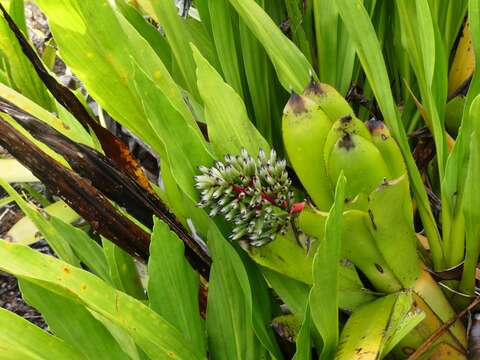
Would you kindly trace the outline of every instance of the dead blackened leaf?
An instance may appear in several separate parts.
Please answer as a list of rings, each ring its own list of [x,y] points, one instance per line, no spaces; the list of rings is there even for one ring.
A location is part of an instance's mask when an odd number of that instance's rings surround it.
[[[64,167],[47,155],[33,143],[20,134],[17,130],[5,121],[0,120],[0,131],[3,135],[0,139],[0,144],[22,163],[26,166],[54,192],[64,199],[69,205],[91,224],[94,230],[108,238],[131,254],[146,259],[148,256],[149,234],[143,230],[124,216],[118,213],[106,197],[91,185],[90,181],[79,176],[72,171]]]
[[[0,111],[9,115],[39,140],[63,156],[78,175],[57,163],[5,121],[0,120],[0,129],[4,135],[0,140],[0,144],[35,174],[48,187],[64,199],[75,210],[91,224],[94,229],[116,243],[130,253],[135,253],[146,259],[148,252],[149,235],[115,210],[107,199],[113,200],[146,225],[151,227],[153,214],[167,223],[172,230],[186,243],[186,256],[194,268],[204,277],[208,278],[210,259],[183,226],[159,199],[148,192],[133,178],[120,171],[113,162],[102,154],[82,144],[75,143],[46,124],[0,97]],[[108,207],[105,214],[101,211],[104,206]],[[134,226],[132,231],[127,230],[128,226]],[[118,224],[118,219],[126,223]]]

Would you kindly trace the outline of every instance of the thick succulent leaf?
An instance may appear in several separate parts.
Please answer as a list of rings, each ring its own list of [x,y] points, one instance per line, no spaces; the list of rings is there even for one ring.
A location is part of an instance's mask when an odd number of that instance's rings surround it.
[[[119,345],[102,323],[95,319],[93,315],[82,305],[73,300],[60,295],[27,281],[20,280],[20,286],[23,298],[32,306],[38,310],[46,321],[51,332],[69,344],[88,359],[130,359],[122,350]]]
[[[268,153],[270,149],[268,144],[248,118],[247,111],[241,97],[236,93],[234,89],[224,82],[222,78],[200,53],[196,48],[193,48],[194,57],[197,65],[197,70],[198,86],[201,92],[203,101],[205,105],[205,116],[208,126],[209,138],[213,145],[218,157],[228,154],[239,154],[242,148],[246,148],[253,157],[262,148]]]
[[[336,359],[341,360],[353,360],[357,359],[368,360],[370,359],[375,360],[379,358],[383,348],[389,322],[395,310],[395,306],[398,301],[406,301],[401,297],[410,297],[411,304],[411,295],[404,293],[398,294],[392,294],[381,298],[360,307],[353,312],[342,331],[341,337]]]
[[[164,222],[155,218],[153,231],[150,246],[150,256],[148,264],[148,292],[149,306],[178,329],[199,352],[206,354],[206,342],[203,321],[200,316],[199,303],[199,281],[198,276],[185,259],[184,254],[184,243],[169,228]]]
[[[0,269],[22,279],[28,280],[76,301],[107,319],[128,332],[147,355],[153,358],[167,358],[200,359],[204,358],[174,327],[152,310],[139,301],[121,292],[114,289],[91,273],[71,266],[65,262],[37,252],[27,246],[0,241]]]
[[[341,250],[342,218],[346,184],[346,179],[342,172],[337,182],[334,204],[330,210],[325,226],[325,234],[318,247],[313,262],[313,284],[309,298],[310,310],[312,315],[312,319],[323,340],[323,346],[320,357],[328,359],[333,358],[336,352],[339,334],[339,322],[338,318],[340,278],[339,277],[339,266]]]
[[[31,360],[61,360],[65,359],[74,360],[84,360],[88,359],[64,341],[54,336],[47,333],[21,317],[7,310],[0,308],[0,344],[1,358],[7,360],[22,359]]]

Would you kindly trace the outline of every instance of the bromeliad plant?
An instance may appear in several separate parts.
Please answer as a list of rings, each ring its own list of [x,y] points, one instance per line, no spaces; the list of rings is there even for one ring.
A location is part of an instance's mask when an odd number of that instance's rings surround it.
[[[19,161],[2,160],[1,185],[27,216],[9,231],[0,245],[0,269],[18,277],[24,299],[41,312],[49,326],[49,334],[5,310],[0,311],[3,358],[78,359],[203,359],[309,359],[314,355],[323,359],[434,358],[465,359],[468,353],[465,310],[473,310],[477,304],[475,270],[480,250],[478,138],[479,80],[473,62],[480,57],[480,4],[478,0],[445,2],[433,0],[365,1],[356,0],[314,1],[197,0],[180,15],[172,0],[35,1],[47,17],[53,36],[40,56],[27,41],[23,0],[0,0],[2,15],[0,26],[0,144]],[[160,183],[149,181],[128,147],[104,127],[107,113],[141,140],[160,160]],[[53,204],[28,186],[24,187],[42,208],[30,204],[7,183],[39,180],[58,197]],[[63,87],[51,70],[58,55],[82,82],[83,90]],[[26,246],[37,240],[37,232],[45,237],[58,259],[41,254]],[[98,117],[86,106],[85,91],[98,103]],[[431,134],[417,141],[410,133]],[[82,228],[71,225],[81,219],[87,220]]]

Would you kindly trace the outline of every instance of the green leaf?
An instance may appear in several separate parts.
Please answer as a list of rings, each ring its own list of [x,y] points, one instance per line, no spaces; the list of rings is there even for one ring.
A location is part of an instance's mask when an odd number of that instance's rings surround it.
[[[475,294],[476,274],[477,260],[480,253],[480,207],[479,209],[480,193],[478,190],[478,181],[480,178],[480,128],[479,124],[480,114],[480,96],[477,95],[470,108],[470,117],[473,122],[474,130],[470,137],[469,157],[465,184],[463,208],[463,213],[465,218],[466,240],[466,244],[464,268],[460,285],[461,291],[473,296]]]
[[[160,58],[167,69],[171,69],[172,56],[170,47],[167,41],[160,31],[159,31],[143,17],[141,13],[131,5],[124,1],[116,1],[115,4],[123,15],[138,32],[148,42],[155,52]]]
[[[262,344],[270,353],[273,358],[278,359],[283,359],[283,357],[279,347],[275,339],[275,336],[271,327],[271,322],[273,315],[272,305],[273,299],[271,298],[268,286],[258,266],[245,252],[241,252],[240,255],[249,278],[249,282],[251,290],[252,302],[252,320],[255,333]]]
[[[79,267],[80,263],[69,244],[64,238],[63,234],[51,223],[51,218],[47,219],[44,217],[49,215],[42,215],[33,205],[28,203],[7,183],[0,177],[0,185],[9,195],[13,197],[15,201],[25,215],[29,217],[45,238],[54,251],[59,257],[73,265]]]
[[[224,82],[222,78],[200,53],[194,46],[193,48],[194,57],[197,65],[198,88],[201,92],[203,101],[205,105],[205,117],[207,121],[209,133],[209,138],[213,145],[218,157],[228,154],[238,154],[242,148],[246,148],[253,157],[257,154],[261,147],[268,153],[270,149],[268,144],[248,118],[248,115],[244,104],[240,96],[236,93],[234,89]]]
[[[49,18],[49,25],[59,49],[61,57],[84,84],[91,96],[117,121],[137,135],[159,153],[163,146],[146,118],[142,103],[135,86],[134,77],[136,73],[132,68],[132,58],[141,68],[153,78],[178,111],[194,125],[194,121],[184,101],[181,90],[173,80],[163,63],[149,44],[119,12],[114,11],[107,0],[99,0],[94,2],[78,0],[65,0],[60,7],[57,1],[40,0],[36,2]]]
[[[139,3],[146,12],[152,15],[157,22],[161,25],[165,32],[167,40],[174,55],[188,90],[192,94],[198,99],[198,94],[195,77],[195,65],[192,55],[188,53],[189,44],[193,41],[193,36],[187,29],[184,24],[185,20],[180,17],[174,2],[169,0],[152,1],[150,0],[140,0]]]
[[[274,86],[273,69],[268,59],[267,54],[262,46],[245,24],[243,20],[239,18],[239,34],[242,53],[243,65],[253,110],[255,117],[254,122],[258,130],[271,145],[272,143],[272,126],[271,121],[274,120],[272,113],[272,107],[276,105],[272,101],[275,92],[270,88]],[[263,4],[264,0],[259,3]]]
[[[333,358],[336,352],[339,334],[339,322],[338,318],[339,298],[339,266],[341,250],[342,217],[345,195],[346,179],[343,173],[339,177],[335,192],[335,198],[334,203],[329,213],[325,226],[325,236],[320,243],[316,252],[313,263],[313,284],[309,298],[309,302],[313,321],[323,340],[323,347],[320,357],[327,359]]]
[[[300,50],[282,33],[280,29],[262,8],[253,0],[229,0],[232,5],[249,28],[263,46],[268,54],[270,59],[274,66],[278,77],[284,88],[289,91],[292,89],[300,94],[308,83],[310,75],[313,71],[308,61]]]
[[[353,312],[342,331],[340,342],[337,354],[335,358],[339,360],[366,359],[379,359],[382,351],[390,318],[398,297],[407,296],[401,293],[399,294],[393,294],[386,296],[360,307]]]
[[[24,54],[14,34],[10,29],[4,17],[0,14],[0,56],[6,59],[8,64],[7,71],[11,86],[26,97],[40,105],[46,109],[52,111],[55,107],[51,97],[29,61]],[[4,7],[5,7],[21,30],[26,31],[24,13],[18,10],[23,9],[23,0],[11,0],[7,2],[2,1]]]
[[[38,229],[29,217],[27,216],[22,218],[11,227],[7,234],[12,242],[16,242],[29,245],[36,241],[36,236]],[[56,217],[67,223],[71,223],[79,219],[79,215],[61,200],[58,201],[42,209],[48,214]]]
[[[107,263],[112,286],[121,291],[137,299],[143,300],[146,298],[135,261],[129,254],[112,242],[102,237],[102,245]]]
[[[101,246],[94,240],[87,235],[84,231],[80,230],[58,218],[55,216],[51,216],[50,221],[52,226],[70,246],[79,260],[87,266],[90,271],[91,271],[107,282],[111,282],[104,252]]]
[[[207,328],[210,357],[217,359],[261,359],[265,354],[255,335],[252,322],[252,301],[248,278],[240,257],[216,227],[211,226],[208,236],[208,243],[213,262],[210,273],[207,309]]]
[[[307,306],[310,287],[305,284],[263,266],[261,270],[270,285],[294,314],[300,319],[304,315]]]
[[[190,197],[191,200],[196,201],[198,194],[194,187],[194,181],[193,176],[197,174],[197,167],[201,165],[208,166],[213,162],[213,157],[210,153],[206,143],[199,131],[197,125],[186,120],[162,91],[162,90],[153,79],[148,76],[136,63],[133,63],[134,75],[134,81],[137,93],[141,100],[147,122],[151,124],[153,130],[164,145],[165,151],[169,161],[171,171],[177,183],[185,194]]]
[[[169,323],[141,302],[121,292],[114,289],[94,275],[78,268],[73,267],[62,261],[40,253],[23,245],[16,244],[0,241],[0,269],[22,279],[28,280],[74,300],[85,306],[90,310],[104,317],[128,332],[147,355],[153,358],[205,359],[202,355]]]
[[[7,310],[0,308],[0,344],[0,348],[2,359],[9,360],[20,359],[33,360],[62,360],[66,359],[73,360],[87,360],[84,356],[62,340],[49,334],[21,317]]]
[[[119,345],[106,328],[83,306],[72,300],[27,281],[20,280],[19,284],[22,293],[22,297],[32,306],[40,312],[46,321],[51,332],[65,341],[88,359],[130,359],[122,350]]]
[[[198,276],[185,259],[184,254],[184,243],[169,228],[164,222],[155,217],[150,246],[150,256],[148,264],[148,290],[149,306],[178,329],[192,345],[196,349],[201,353],[206,354],[206,342],[203,321],[200,316],[198,293],[199,293],[199,281]]]
[[[214,42],[217,52],[219,61],[226,81],[240,96],[244,97],[242,81],[243,68],[237,53],[237,48],[236,44],[238,43],[237,34],[238,17],[227,0],[208,1],[208,5],[210,16],[210,20]],[[199,91],[202,96],[202,90],[199,86]],[[197,65],[198,67],[198,62],[195,58]]]
[[[296,340],[296,351],[294,356],[292,360],[311,360],[311,320],[310,309],[308,305],[305,311],[303,322],[300,329],[297,335]]]
[[[360,0],[336,0],[338,11],[356,49],[357,55],[385,120],[393,135],[400,147],[406,163],[418,208],[429,242],[432,254],[432,259],[436,268],[443,268],[443,251],[440,236],[420,174],[411,153],[406,133],[397,110],[391,89],[387,71],[378,39],[368,14]]]

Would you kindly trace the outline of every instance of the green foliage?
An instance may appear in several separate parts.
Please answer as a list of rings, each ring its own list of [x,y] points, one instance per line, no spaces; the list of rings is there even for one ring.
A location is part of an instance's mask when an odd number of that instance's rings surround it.
[[[477,71],[457,83],[469,84],[468,94],[447,99],[448,73],[466,14],[469,20],[474,60],[480,58],[480,0],[398,0],[283,0],[195,0],[189,12],[180,16],[173,0],[35,1],[46,16],[54,39],[41,57],[51,70],[55,54],[70,68],[99,107],[146,144],[159,158],[162,184],[141,200],[150,211],[156,195],[164,202],[176,224],[154,218],[152,230],[112,203],[151,237],[149,258],[137,259],[96,231],[98,224],[72,225],[79,217],[73,202],[35,205],[7,182],[38,180],[28,172],[13,174],[1,170],[13,162],[0,161],[0,184],[8,194],[0,206],[15,200],[25,216],[0,244],[0,269],[18,277],[24,299],[42,313],[51,335],[0,308],[1,358],[70,359],[281,359],[289,357],[271,330],[272,319],[285,313],[301,325],[294,337],[296,360],[311,359],[313,347],[322,359],[372,359],[397,356],[403,345],[417,347],[455,313],[444,295],[419,262],[415,232],[422,225],[431,250],[421,258],[426,266],[439,270],[465,262],[461,280],[448,285],[473,296],[480,235],[478,204],[479,155],[478,130],[480,80]],[[33,137],[3,106],[7,101],[85,148],[100,149],[101,140],[55,100],[23,51],[4,17],[0,18],[0,122],[5,122],[67,169],[71,169],[62,155]],[[426,126],[434,138],[435,158],[416,163],[411,151],[418,140],[407,135]],[[281,114],[291,92],[300,102],[288,105],[294,127],[307,118],[319,133],[282,135]],[[354,115],[354,125],[375,116],[383,119],[394,137],[369,133],[364,128],[347,129],[349,120],[339,116]],[[25,34],[24,0],[0,0]],[[442,339],[445,346],[465,347],[465,331],[458,321]],[[286,160],[281,173],[273,175],[275,162],[258,165],[249,156],[256,157],[260,149]],[[321,210],[301,202],[313,196],[312,187],[326,186],[329,196]],[[34,251],[23,244],[35,242],[37,230],[47,240],[58,259]],[[454,138],[445,130],[448,102],[457,104],[458,135]],[[210,219],[207,209],[195,205],[204,198],[214,199],[221,215]],[[212,186],[200,195],[195,187],[200,173]],[[414,228],[409,182],[421,222]],[[227,172],[218,167],[226,153],[234,157]],[[248,242],[240,228],[269,242]],[[429,200],[441,199],[441,214],[437,214]],[[198,252],[204,256],[207,273],[198,268]],[[294,170],[303,186],[284,171],[285,165]],[[318,113],[335,125],[318,126]],[[282,215],[281,227],[269,218],[275,212]],[[451,302],[459,308],[468,304],[454,297]],[[75,95],[85,104],[85,93],[76,90]],[[249,166],[254,166],[253,176],[243,174]],[[337,88],[321,84],[312,90],[313,79]],[[323,179],[318,179],[316,167],[321,166]],[[355,84],[362,94],[349,91]],[[186,238],[199,246],[194,251]],[[132,191],[142,191],[137,183]]]

